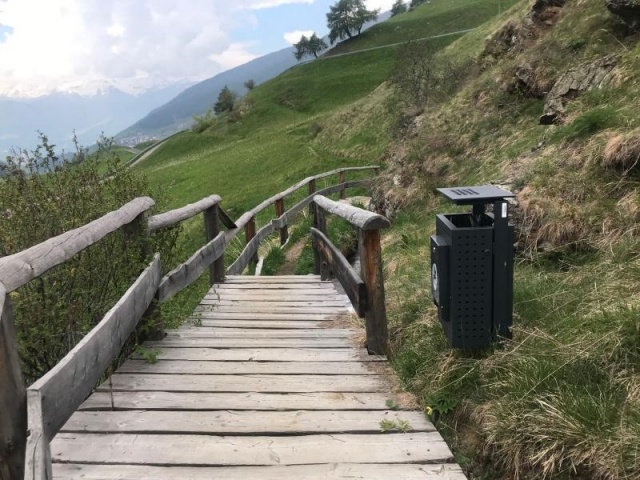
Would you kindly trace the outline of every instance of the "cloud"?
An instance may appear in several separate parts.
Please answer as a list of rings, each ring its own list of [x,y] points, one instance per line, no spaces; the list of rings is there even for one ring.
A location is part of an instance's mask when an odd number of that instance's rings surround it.
[[[292,45],[298,42],[303,35],[308,38],[315,33],[311,30],[296,30],[289,32],[283,34],[284,38],[288,43]]]
[[[365,0],[365,3],[368,9],[380,9],[381,12],[389,11],[395,2],[395,0]],[[405,3],[408,3],[408,0],[405,0]]]
[[[252,11],[295,3],[310,4],[314,0],[234,0],[230,2],[219,0],[122,0],[116,1],[94,0],[0,0],[0,95],[33,96],[59,91],[70,91],[89,94],[114,85],[131,92],[181,81],[198,81],[255,58],[250,49],[252,44],[235,42],[232,37],[233,30],[245,24]]]

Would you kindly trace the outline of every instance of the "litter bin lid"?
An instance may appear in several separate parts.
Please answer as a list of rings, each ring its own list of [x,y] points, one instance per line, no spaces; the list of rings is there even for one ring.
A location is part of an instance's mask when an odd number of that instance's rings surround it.
[[[492,185],[485,185],[481,186],[458,187],[448,188],[438,188],[437,190],[452,202],[458,205],[483,204],[490,203],[497,200],[514,197],[514,193],[508,191]]]

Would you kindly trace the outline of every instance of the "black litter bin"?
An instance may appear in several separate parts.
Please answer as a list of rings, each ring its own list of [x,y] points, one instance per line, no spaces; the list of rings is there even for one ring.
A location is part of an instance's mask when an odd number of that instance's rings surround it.
[[[510,192],[491,185],[482,186],[447,188],[437,190],[456,205],[472,205],[472,213],[440,214],[436,216],[436,234],[431,237],[431,263],[432,297],[438,309],[438,317],[451,346],[457,348],[473,349],[486,347],[499,338],[511,338],[510,327],[512,323],[513,293],[513,226],[508,223],[508,204],[505,199],[515,196]],[[493,204],[493,213],[485,212],[488,204]]]

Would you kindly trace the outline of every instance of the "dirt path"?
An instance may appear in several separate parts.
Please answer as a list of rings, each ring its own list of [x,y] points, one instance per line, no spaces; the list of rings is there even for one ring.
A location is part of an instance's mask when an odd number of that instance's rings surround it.
[[[285,262],[282,266],[278,272],[278,275],[291,275],[295,274],[295,269],[297,261],[304,247],[305,242],[305,238],[303,238],[285,251],[286,258]]]

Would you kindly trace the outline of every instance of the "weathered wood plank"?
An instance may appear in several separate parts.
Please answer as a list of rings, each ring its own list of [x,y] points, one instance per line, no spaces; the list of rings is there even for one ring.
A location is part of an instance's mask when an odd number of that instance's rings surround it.
[[[263,307],[270,308],[276,308],[280,307],[287,308],[326,307],[339,309],[349,304],[343,299],[337,300],[321,299],[309,301],[285,300],[275,300],[271,301],[267,300],[248,298],[244,300],[231,300],[221,297],[221,299],[203,299],[199,305],[210,305],[227,306],[231,307],[236,306],[255,306],[257,311]]]
[[[221,233],[220,224],[220,207],[216,204],[204,210],[203,215],[205,234],[207,243],[212,241]],[[210,285],[224,281],[225,274],[224,259],[224,252],[209,266]]]
[[[250,284],[255,283],[261,284],[266,283],[274,283],[278,284],[283,283],[292,283],[296,284],[307,283],[330,284],[321,281],[319,275],[286,275],[270,277],[268,276],[263,276],[259,277],[242,275],[229,275],[225,281],[224,285],[235,283],[246,283]]]
[[[459,466],[452,464],[373,464],[351,463],[331,463],[327,464],[294,466],[222,467],[167,467],[128,465],[64,464],[54,464],[54,475],[57,480],[75,480],[79,478],[86,480],[209,480],[213,479],[236,480],[258,479],[263,480],[435,480],[467,480]]]
[[[274,329],[317,329],[324,328],[321,321],[305,321],[301,320],[293,321],[263,320],[208,320],[195,317],[192,317],[192,320],[196,320],[200,322],[203,327],[229,328],[258,329],[263,329],[267,328]]]
[[[251,237],[247,236],[247,243],[242,252],[234,262],[227,270],[228,276],[241,274],[251,261],[255,261],[258,250],[261,243],[275,231],[274,224],[270,223],[254,233]]]
[[[153,392],[113,392],[113,396],[108,392],[94,392],[78,410],[110,410],[112,397],[115,410],[143,409],[148,410],[186,410],[205,411],[209,410],[258,411],[314,410],[319,411],[342,410],[387,410],[386,401],[393,396],[387,393],[337,392],[283,393],[256,393],[246,392],[236,393],[176,392],[157,391]]]
[[[316,361],[320,362],[377,361],[385,360],[383,356],[368,355],[365,349],[347,348],[251,348],[235,349],[191,348],[171,348],[159,343],[157,349],[147,344],[145,346],[153,348],[160,360],[222,361],[278,361],[297,362]],[[141,359],[141,355],[134,353],[132,358]]]
[[[52,268],[68,260],[78,253],[114,231],[131,222],[142,213],[155,206],[154,200],[148,197],[140,197],[129,202],[119,209],[109,213],[83,226],[64,233],[16,254],[0,258],[0,281],[9,293]]]
[[[52,468],[51,461],[50,444],[42,408],[43,404],[43,399],[41,391],[29,389],[27,392],[28,435],[25,456],[25,465],[24,480],[50,480],[52,477]]]
[[[24,467],[27,423],[26,392],[21,372],[11,305],[4,286],[0,283],[0,386],[0,449],[0,479],[5,480],[22,478],[24,474]]]
[[[221,202],[221,197],[217,195],[211,195],[197,202],[163,213],[152,216],[149,219],[149,231],[152,232],[169,227],[188,219],[214,206]]]
[[[328,198],[321,195],[314,195],[314,202],[325,211],[336,215],[346,220],[353,225],[363,230],[376,230],[390,227],[390,223],[388,219],[383,216],[351,205],[343,202],[336,202]]]
[[[197,318],[207,320],[205,319],[246,320],[258,320],[295,321],[299,320],[306,321],[319,321],[324,322],[334,320],[340,316],[333,313],[312,314],[300,313],[273,314],[265,313],[241,312],[227,312],[223,313],[214,311],[208,306],[198,307],[194,310],[194,314]]]
[[[196,281],[203,272],[219,258],[223,255],[227,244],[225,233],[221,232],[215,239],[208,243],[193,254],[187,261],[171,271],[162,280],[159,290],[159,297],[160,301],[165,301],[172,297],[181,290]]]
[[[44,435],[47,440],[51,439],[78,406],[82,403],[106,369],[116,356],[151,302],[159,285],[161,274],[159,254],[156,255],[153,261],[117,303],[105,316],[56,366],[30,387],[29,391],[40,392],[42,400],[42,411],[44,422]]]
[[[328,392],[380,392],[387,391],[388,386],[379,375],[300,375],[292,376],[270,375],[205,375],[129,374],[114,374],[111,379],[114,391],[147,391],[222,392],[254,392],[277,393]],[[98,391],[109,391],[111,387],[107,381],[98,387]]]
[[[322,290],[317,291],[315,295],[307,294],[301,294],[294,290],[278,291],[271,291],[265,292],[258,290],[248,290],[244,291],[234,290],[218,290],[214,293],[209,293],[202,299],[207,300],[241,301],[245,302],[247,301],[270,302],[275,301],[279,302],[286,301],[322,301],[324,300],[332,302],[341,301],[344,305],[345,301],[344,296],[334,291]]]
[[[64,462],[121,463],[155,465],[284,465],[352,462],[357,463],[405,463],[409,461],[419,463],[448,461],[453,455],[437,432],[400,434],[350,434],[258,437],[252,436],[159,435],[97,434],[60,433],[51,444],[53,461]]]
[[[134,410],[124,411],[76,412],[62,428],[60,432],[91,433],[193,434],[228,435],[272,435],[326,433],[380,433],[380,422],[385,420],[394,422],[405,421],[410,425],[407,432],[432,432],[436,430],[422,412],[370,411],[329,411],[245,412],[213,411],[206,415],[197,411],[155,411]]]
[[[318,306],[312,307],[299,306],[283,307],[275,307],[263,306],[259,308],[244,304],[240,304],[236,306],[224,305],[200,305],[197,311],[205,311],[221,313],[256,313],[254,314],[267,313],[284,315],[287,314],[300,314],[304,313],[311,314],[321,314],[334,315],[338,316],[350,312],[346,307],[332,307],[334,306],[322,307]]]
[[[188,339],[176,338],[171,337],[159,342],[146,342],[145,346],[153,348],[160,347],[170,347],[229,348],[227,349],[236,348],[352,348],[353,344],[349,339],[337,338],[306,338],[302,339],[296,338],[241,338],[237,339],[227,338],[192,338]]]
[[[252,286],[240,285],[233,285],[216,287],[210,290],[206,294],[208,298],[213,298],[219,295],[229,296],[229,298],[237,298],[241,299],[244,295],[261,296],[269,296],[275,294],[290,296],[294,297],[315,298],[327,296],[331,298],[339,295],[336,290],[334,285],[327,284],[315,287],[311,286],[309,287],[289,286],[281,288],[278,286],[268,285],[264,288],[261,288],[257,285]]]
[[[175,360],[160,360],[156,363],[150,363],[144,360],[128,360],[118,369],[118,373],[163,374],[180,374],[203,375],[215,374],[222,375],[264,374],[281,375],[303,375],[307,374],[322,375],[364,375],[382,373],[379,369],[373,370],[367,366],[368,362],[301,362],[279,361],[264,362],[254,361],[243,362],[223,361],[211,362]]]
[[[314,329],[308,330],[294,329],[290,330],[282,329],[251,329],[231,328],[219,329],[201,326],[203,327],[183,327],[177,330],[167,330],[167,338],[227,338],[231,339],[242,338],[350,338],[357,332],[347,329]]]
[[[315,247],[329,266],[332,272],[340,282],[358,315],[364,317],[367,305],[366,287],[363,281],[357,273],[342,254],[322,232],[314,228],[310,228]]]

